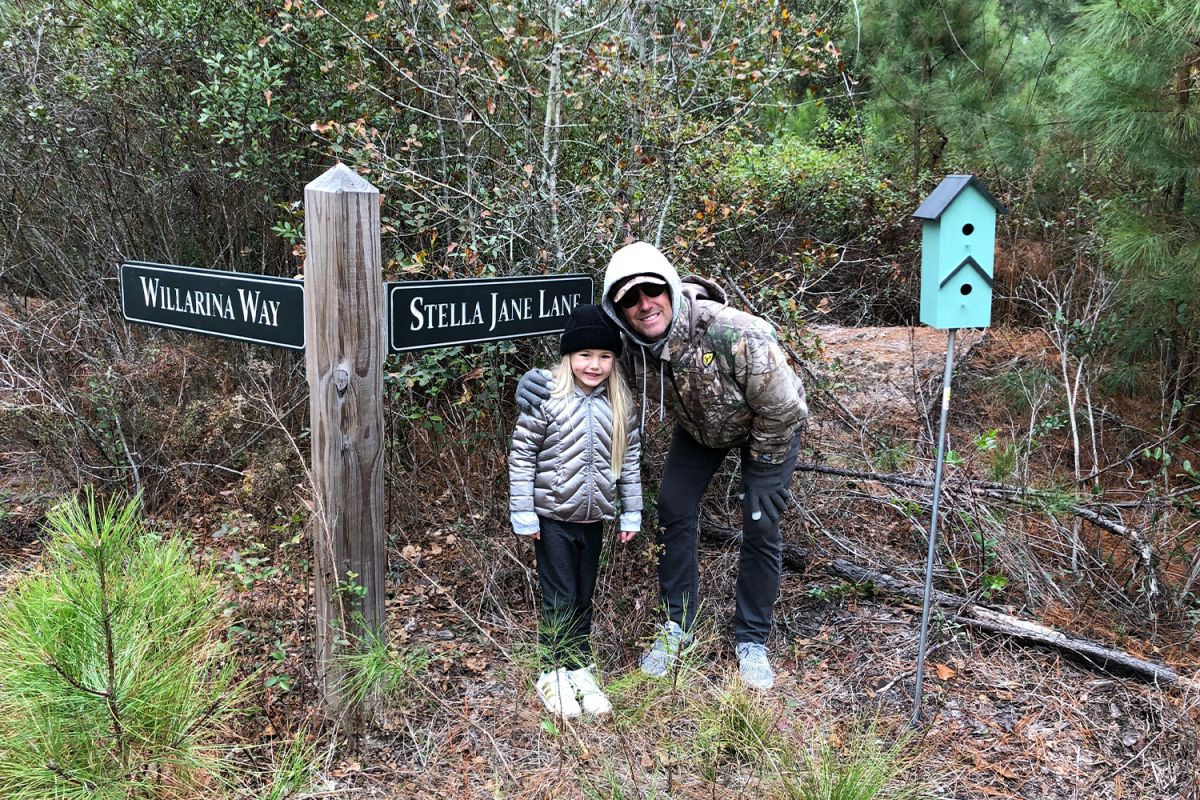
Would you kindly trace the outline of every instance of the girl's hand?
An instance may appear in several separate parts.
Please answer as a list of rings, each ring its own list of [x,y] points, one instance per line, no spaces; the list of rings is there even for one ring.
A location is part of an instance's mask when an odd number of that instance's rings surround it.
[[[638,531],[621,531],[619,535],[619,539],[622,544],[627,543],[637,536]]]

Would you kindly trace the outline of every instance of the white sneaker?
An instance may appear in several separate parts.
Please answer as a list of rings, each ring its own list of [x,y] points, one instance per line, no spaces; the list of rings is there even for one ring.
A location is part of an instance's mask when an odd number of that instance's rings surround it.
[[[599,686],[591,667],[584,667],[567,673],[571,682],[578,693],[582,709],[589,714],[596,715],[605,715],[610,713],[612,709],[611,703]]]
[[[763,690],[772,688],[774,684],[774,673],[769,662],[766,647],[760,643],[744,642],[736,645],[735,651],[739,661],[739,671],[743,683],[751,688]]]
[[[570,678],[569,673],[563,666],[555,670],[541,673],[536,683],[537,694],[552,715],[566,717],[578,717],[581,713],[581,708],[575,697],[575,689]]]

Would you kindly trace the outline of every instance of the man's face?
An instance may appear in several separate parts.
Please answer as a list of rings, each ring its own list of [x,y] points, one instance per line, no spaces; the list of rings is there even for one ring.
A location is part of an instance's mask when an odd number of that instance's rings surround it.
[[[629,290],[618,305],[629,327],[645,341],[655,341],[663,337],[669,329],[672,317],[672,309],[670,295],[665,286],[658,284],[639,284]],[[625,305],[635,295],[636,299],[631,307]],[[653,296],[649,293],[658,289],[664,290]]]

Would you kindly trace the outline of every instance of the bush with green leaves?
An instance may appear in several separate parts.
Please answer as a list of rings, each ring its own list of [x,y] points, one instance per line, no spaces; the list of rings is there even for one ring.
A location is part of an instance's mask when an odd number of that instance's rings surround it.
[[[146,532],[138,499],[101,504],[89,490],[82,499],[64,499],[48,513],[46,528],[50,536],[43,565],[11,585],[0,603],[0,796],[14,800],[26,798],[178,798],[211,793],[213,782],[221,778],[218,734],[236,707],[242,685],[234,680],[235,665],[221,638],[224,602],[211,575],[191,565],[186,541]]]
[[[761,144],[749,139],[749,131],[732,131],[722,141],[711,145],[697,180],[685,194],[693,199],[691,218],[680,226],[697,256],[685,265],[721,283],[732,292],[738,286],[754,309],[772,318],[782,330],[795,327],[806,314],[796,305],[798,301],[840,318],[898,321],[911,319],[915,306],[915,286],[897,273],[895,259],[880,256],[907,247],[912,233],[904,224],[911,198],[883,172],[863,162],[860,151],[850,145],[828,148],[803,135],[782,135]]]

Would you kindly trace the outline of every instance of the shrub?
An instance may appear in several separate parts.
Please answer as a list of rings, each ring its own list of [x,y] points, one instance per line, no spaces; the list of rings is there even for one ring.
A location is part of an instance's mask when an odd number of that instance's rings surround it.
[[[912,199],[882,173],[864,163],[852,147],[831,150],[797,138],[783,137],[767,143],[747,142],[744,137],[730,137],[712,147],[698,183],[683,195],[695,198],[690,219],[680,224],[692,246],[683,261],[686,267],[731,286],[736,281],[752,304],[786,328],[804,316],[797,301],[835,319],[907,321],[914,316],[916,291],[910,273],[893,254],[911,245],[913,228],[907,221]]]
[[[710,701],[698,704],[695,710],[697,723],[697,759],[707,779],[714,780],[731,764],[765,768],[766,774],[773,775],[785,770],[791,755],[787,740],[780,734],[780,712],[764,702],[742,686],[736,685]]]
[[[184,542],[144,532],[138,499],[99,506],[90,490],[83,501],[73,498],[59,503],[47,516],[49,539],[44,566],[15,583],[0,604],[0,794],[7,798],[69,798],[186,797],[203,789],[208,794],[219,774],[215,735],[234,707],[241,687],[233,681],[234,664],[220,639],[223,602],[212,576],[191,566]]]

